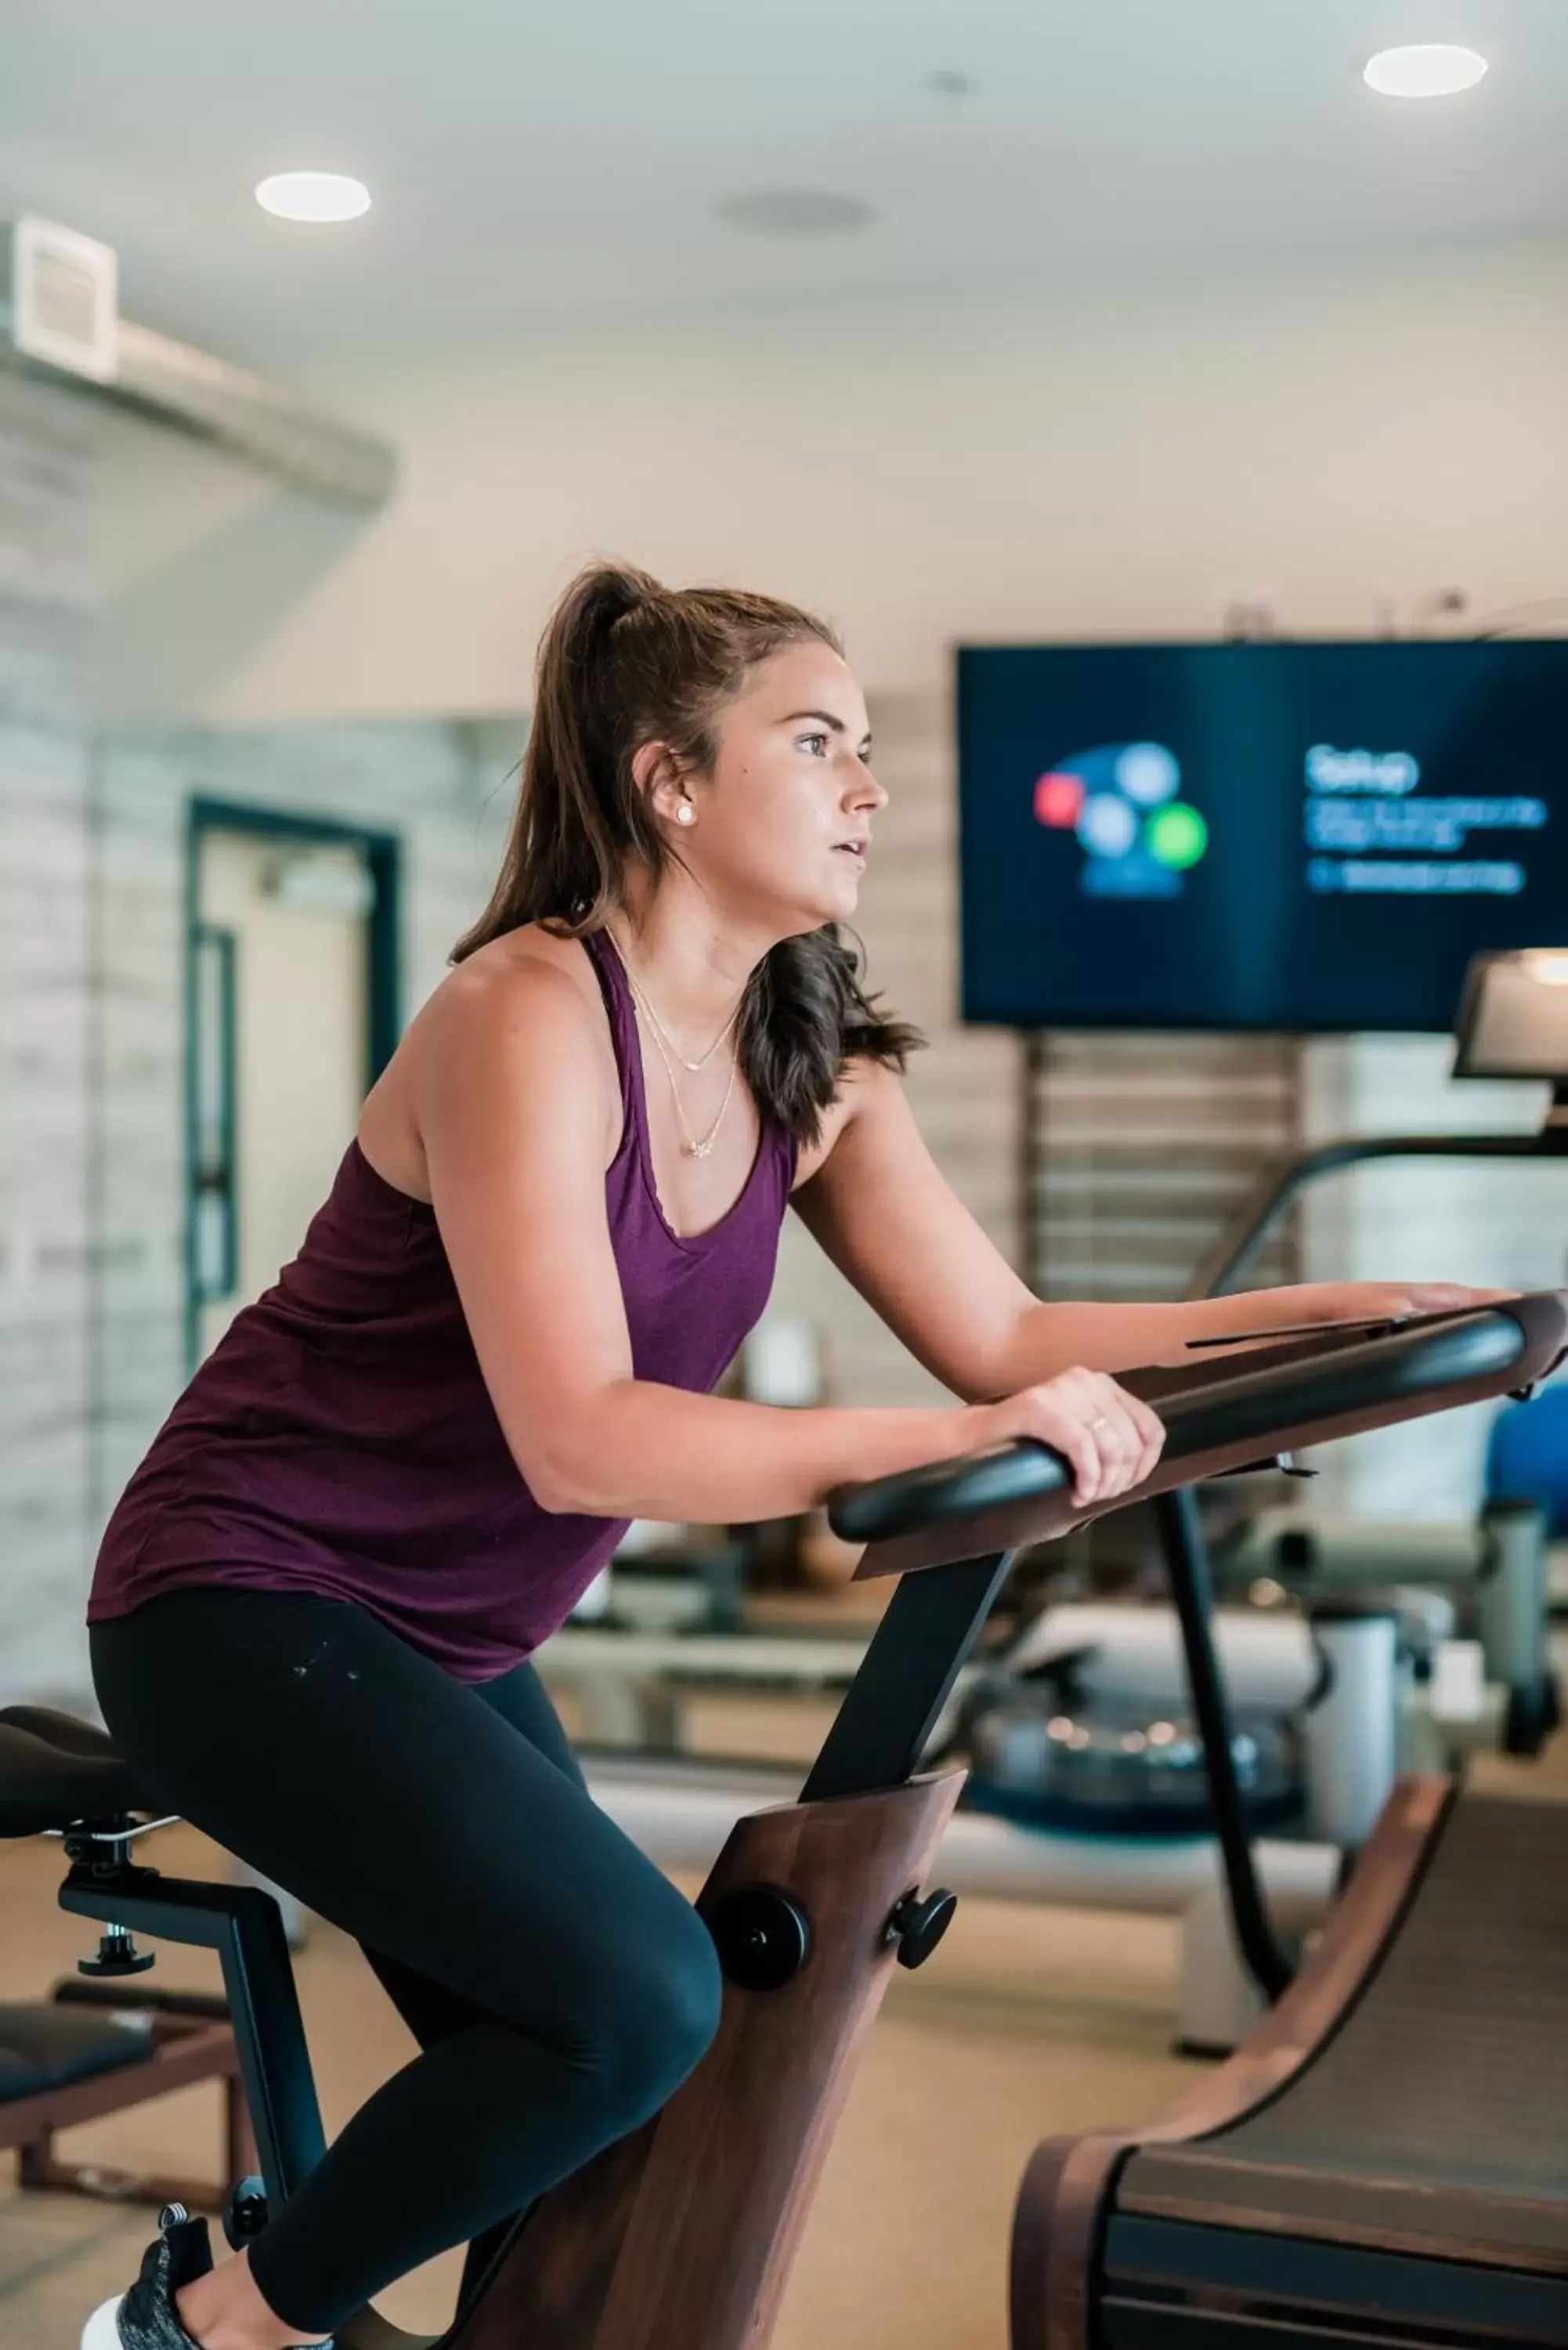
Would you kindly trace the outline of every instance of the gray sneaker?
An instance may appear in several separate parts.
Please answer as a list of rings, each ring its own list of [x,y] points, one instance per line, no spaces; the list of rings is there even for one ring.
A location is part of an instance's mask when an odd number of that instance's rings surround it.
[[[81,2336],[80,2350],[200,2350],[180,2322],[174,2302],[175,2293],[213,2268],[206,2220],[191,2218],[182,2205],[171,2204],[159,2215],[159,2234],[146,2251],[138,2280],[126,2293],[102,2304],[88,2320]]]

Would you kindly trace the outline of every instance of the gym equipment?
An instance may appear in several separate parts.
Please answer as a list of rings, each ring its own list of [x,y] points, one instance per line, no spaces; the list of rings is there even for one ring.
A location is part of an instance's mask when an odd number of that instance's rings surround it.
[[[0,2150],[16,2150],[18,2185],[119,2201],[183,2202],[191,2210],[213,2213],[224,2208],[234,2179],[254,2168],[255,2151],[241,2087],[239,2050],[226,2002],[200,1992],[135,1989],[101,1978],[144,1972],[153,1960],[116,1950],[79,1964],[85,1981],[57,1982],[46,2002],[0,2005]],[[62,2161],[53,2147],[57,2132],[208,2079],[223,2084],[220,2172],[217,2180],[143,2175],[100,2164]],[[99,1731],[45,1710],[23,1705],[0,1713],[0,1836],[66,1833],[67,1852],[73,1836],[60,1812],[78,1761],[90,1761],[107,1743]],[[104,1860],[125,1844],[106,1829],[99,1841]]]
[[[1011,2283],[1012,2350],[1331,2350],[1355,2344],[1400,2350],[1542,2350],[1568,2340],[1568,1803],[1480,1795],[1430,1775],[1397,1783],[1314,1950],[1229,2062],[1163,2120],[1143,2130],[1045,2140],[1026,2170],[1014,2217]],[[1227,1775],[1226,1707],[1201,1608],[1189,1643],[1196,1672],[1217,1684],[1210,1771]],[[1229,1872],[1238,1916],[1251,1899],[1244,1862]]]
[[[552,1694],[566,1689],[575,1697],[581,1742],[637,1755],[680,1753],[682,1709],[689,1693],[709,1688],[729,1692],[775,1689],[805,1695],[843,1695],[864,1660],[869,1633],[846,1637],[606,1628],[601,1623],[567,1623],[537,1653],[538,1669]]]
[[[1027,1827],[1061,1828],[1134,1837],[1203,1835],[1210,1824],[1202,1740],[1183,1706],[1085,1689],[1084,1676],[1095,1652],[1069,1650],[1021,1669],[1010,1658],[975,1680],[962,1700],[950,1731],[924,1757],[928,1768],[961,1759],[968,1770],[967,1803]],[[1299,1822],[1304,1799],[1300,1741],[1289,1714],[1255,1709],[1234,1716],[1233,1761],[1251,1825],[1288,1828]]]
[[[1486,1682],[1498,1691],[1499,1740],[1507,1752],[1532,1755],[1559,1724],[1560,1701],[1550,1658],[1551,1618],[1546,1513],[1534,1503],[1499,1497],[1486,1503],[1473,1526],[1326,1518],[1295,1506],[1265,1509],[1214,1553],[1215,1578],[1228,1588],[1267,1578],[1310,1602],[1318,1597],[1407,1585],[1438,1587],[1464,1597],[1481,1649]]]
[[[1488,1494],[1533,1503],[1542,1513],[1547,1538],[1568,1539],[1568,1390],[1560,1382],[1525,1403],[1512,1406],[1499,1414],[1490,1430],[1484,1472]]]
[[[1304,1190],[1332,1173],[1375,1162],[1427,1159],[1533,1159],[1568,1158],[1568,989],[1555,970],[1549,978],[1536,965],[1568,965],[1568,960],[1549,951],[1476,955],[1468,972],[1456,1025],[1455,1077],[1482,1079],[1502,1076],[1541,1077],[1553,1087],[1543,1125],[1535,1134],[1468,1132],[1350,1137],[1291,1154],[1265,1168],[1189,1282],[1187,1296],[1196,1301],[1229,1292],[1287,1206]],[[1548,1038],[1536,1007],[1544,1003],[1553,1024]]]
[[[1480,1576],[1480,1638],[1454,1639],[1456,1604],[1437,1592],[1397,1584],[1388,1570],[1396,1551],[1355,1527],[1332,1553],[1337,1572],[1319,1575],[1299,1564],[1321,1556],[1317,1527],[1291,1511],[1263,1511],[1214,1567],[1227,1587],[1254,1589],[1260,1578],[1301,1606],[1232,1607],[1216,1617],[1214,1631],[1234,1721],[1236,1767],[1252,1828],[1359,1846],[1402,1769],[1448,1769],[1483,1745],[1536,1753],[1552,1724],[1540,1513],[1506,1504],[1491,1511],[1480,1538],[1452,1529],[1440,1566]],[[926,1762],[966,1761],[965,1806],[1039,1826],[1127,1838],[1206,1834],[1211,1816],[1205,1758],[1189,1699],[1179,1619],[1171,1605],[1121,1602],[1065,1603],[1044,1609],[1012,1646],[971,1676]],[[1392,1530],[1403,1536],[1407,1574],[1420,1573],[1409,1529]],[[1357,1573],[1363,1555],[1382,1572]]]
[[[1188,1300],[1205,1300],[1231,1292],[1281,1215],[1301,1192],[1330,1174],[1375,1162],[1431,1159],[1551,1160],[1568,1156],[1568,960],[1552,949],[1478,953],[1469,964],[1455,1024],[1457,1078],[1529,1077],[1548,1081],[1552,1090],[1543,1124],[1536,1133],[1446,1133],[1350,1137],[1285,1156],[1263,1170],[1187,1284]],[[1169,1492],[1156,1503],[1156,1513],[1206,1752],[1216,1830],[1225,1860],[1232,1923],[1239,1952],[1266,2001],[1277,2000],[1290,1981],[1291,1967],[1273,1933],[1252,1877],[1248,1834],[1224,1728],[1225,1704],[1210,1628],[1213,1585],[1208,1549],[1191,1492]],[[1528,1538],[1517,1530],[1506,1548],[1508,1564],[1491,1604],[1490,1635],[1500,1657],[1524,1678],[1509,1690],[1504,1738],[1515,1751],[1534,1752],[1562,1716],[1544,1638],[1548,1609],[1544,1565],[1532,1570],[1527,1558]]]
[[[1400,1783],[1310,1960],[1274,2009],[1231,2059],[1172,2115],[1147,2131],[1045,2141],[1029,2164],[1016,2210],[1012,2268],[1012,2350],[1310,2350],[1376,2344],[1389,2350],[1562,2350],[1568,2323],[1568,1804],[1482,1797],[1428,1777]]]
[[[225,2209],[232,2182],[254,2168],[255,2154],[241,2090],[239,2054],[226,2002],[208,1994],[153,1991],[66,1980],[55,1985],[47,2002],[0,2005],[0,2150],[16,2150],[20,2188],[69,2192],[118,2202],[182,2203],[194,2211],[217,2212]],[[217,2080],[223,2088],[220,2159],[215,2179],[153,2176],[96,2163],[66,2162],[54,2152],[56,2133],[205,2080]],[[0,1728],[0,1772],[4,1772],[6,1732]]]
[[[1053,1855],[1080,1844],[1123,1854],[1106,1865],[1106,1881],[1167,1875],[1169,1855],[1193,1844],[1211,1866],[1179,1902],[1181,1952],[1176,2046],[1181,2053],[1227,2055],[1255,2024],[1265,2003],[1230,1918],[1234,1901],[1225,1871],[1212,1872],[1213,1776],[1189,1698],[1177,1611],[1168,1605],[1068,1604],[1048,1610],[994,1669],[972,1680],[928,1762],[965,1757],[971,1770],[959,1829],[980,1809],[1002,1814],[1025,1845],[1042,1840],[1042,1826],[1073,1832],[1049,1838]],[[1417,1599],[1446,1617],[1448,1603],[1411,1592],[1393,1600],[1363,1596],[1317,1605],[1310,1621],[1293,1612],[1226,1610],[1211,1627],[1218,1675],[1229,1693],[1232,1777],[1250,1835],[1270,1835],[1251,1849],[1256,1901],[1282,1953],[1323,1924],[1343,1879],[1345,1863],[1368,1835],[1402,1768],[1449,1768],[1459,1744],[1499,1743],[1499,1708],[1484,1703],[1471,1645],[1443,1643],[1431,1678],[1417,1683],[1410,1626]],[[1041,1876],[1041,1898],[1074,1898],[1069,1873],[1060,1892]],[[941,1857],[957,1884],[952,1839]],[[1468,1690],[1451,1667],[1472,1667]]]
[[[1073,1505],[1069,1466],[1049,1448],[1023,1441],[845,1491],[833,1504],[835,1531],[867,1546],[858,1572],[903,1576],[795,1805],[757,1813],[732,1833],[699,1900],[727,1976],[722,2021],[710,2054],[660,2114],[546,2195],[520,2224],[441,2345],[456,2350],[763,2350],[859,2045],[881,2000],[891,1963],[924,1964],[951,1919],[953,1895],[919,1889],[962,1775],[914,1776],[934,1724],[1018,1550],[1103,1513]],[[66,1909],[107,1922],[110,1962],[131,1965],[133,1932],[215,1946],[223,1959],[259,2150],[263,2191],[241,2193],[230,2220],[236,2237],[265,2224],[265,2202],[292,2193],[321,2154],[321,2127],[277,1907],[255,1887],[167,1882],[128,1857],[138,1794],[130,1769],[80,1725],[62,1722],[53,1746],[39,1738],[0,1757],[0,1827],[11,1835],[65,1826],[73,1866],[59,1897]],[[1528,1386],[1562,1355],[1568,1328],[1563,1299],[1545,1295],[1373,1332],[1328,1330],[1232,1359],[1127,1374],[1166,1421],[1167,1449],[1143,1494],[1254,1464],[1295,1443],[1321,1441]],[[341,2350],[431,2350],[368,2311],[339,2333]]]

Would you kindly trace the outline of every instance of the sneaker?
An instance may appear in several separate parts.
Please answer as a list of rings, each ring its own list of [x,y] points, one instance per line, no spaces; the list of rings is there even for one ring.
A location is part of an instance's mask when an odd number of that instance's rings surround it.
[[[146,2251],[138,2280],[126,2293],[102,2304],[88,2320],[81,2336],[80,2350],[199,2350],[178,2319],[174,2293],[213,2267],[206,2220],[191,2218],[182,2205],[171,2204],[160,2214],[158,2236]]]

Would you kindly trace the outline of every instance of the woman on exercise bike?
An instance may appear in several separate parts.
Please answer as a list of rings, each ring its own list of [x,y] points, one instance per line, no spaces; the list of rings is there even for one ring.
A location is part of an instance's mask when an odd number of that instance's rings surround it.
[[[275,1286],[237,1317],[173,1409],[106,1530],[89,1607],[95,1681],[109,1729],[155,1798],[358,1939],[421,2051],[370,2099],[252,2246],[213,2267],[204,2221],[171,2223],[150,2248],[137,2283],[89,2319],[82,2350],[264,2350],[322,2340],[396,2276],[462,2241],[470,2292],[517,2212],[659,2107],[700,2059],[716,2029],[722,1983],[709,1937],[691,1908],[597,1807],[528,1658],[568,1614],[632,1517],[719,1524],[811,1510],[836,1485],[1027,1436],[1070,1456],[1080,1502],[1119,1494],[1153,1469],[1163,1430],[1113,1372],[1179,1355],[1189,1337],[1459,1303],[1465,1291],[1313,1285],[1190,1305],[1043,1305],[1028,1292],[950,1191],[920,1141],[898,1078],[916,1035],[877,1006],[844,940],[885,792],[873,775],[865,701],[830,627],[788,604],[598,567],[568,588],[543,639],[516,813],[495,893],[369,1096],[328,1198]],[[709,1392],[767,1302],[783,1216],[791,1201],[818,1243],[959,1401],[920,1409],[778,1410]]]

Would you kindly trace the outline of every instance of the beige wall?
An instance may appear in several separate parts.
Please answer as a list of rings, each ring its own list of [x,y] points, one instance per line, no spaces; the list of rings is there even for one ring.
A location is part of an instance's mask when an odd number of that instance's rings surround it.
[[[517,708],[546,600],[584,555],[618,549],[677,577],[727,576],[819,602],[840,617],[869,690],[940,691],[955,638],[1212,634],[1232,598],[1266,598],[1292,632],[1368,630],[1384,598],[1402,622],[1424,592],[1458,584],[1482,609],[1562,589],[1568,534],[1568,240],[977,286],[964,296],[904,294],[762,304],[746,313],[536,330],[507,339],[382,354],[308,387],[402,447],[405,482],[389,511],[366,522],[280,494],[219,461],[127,423],[108,436],[99,520],[108,607],[101,673],[104,713],[116,721],[460,713]]]

